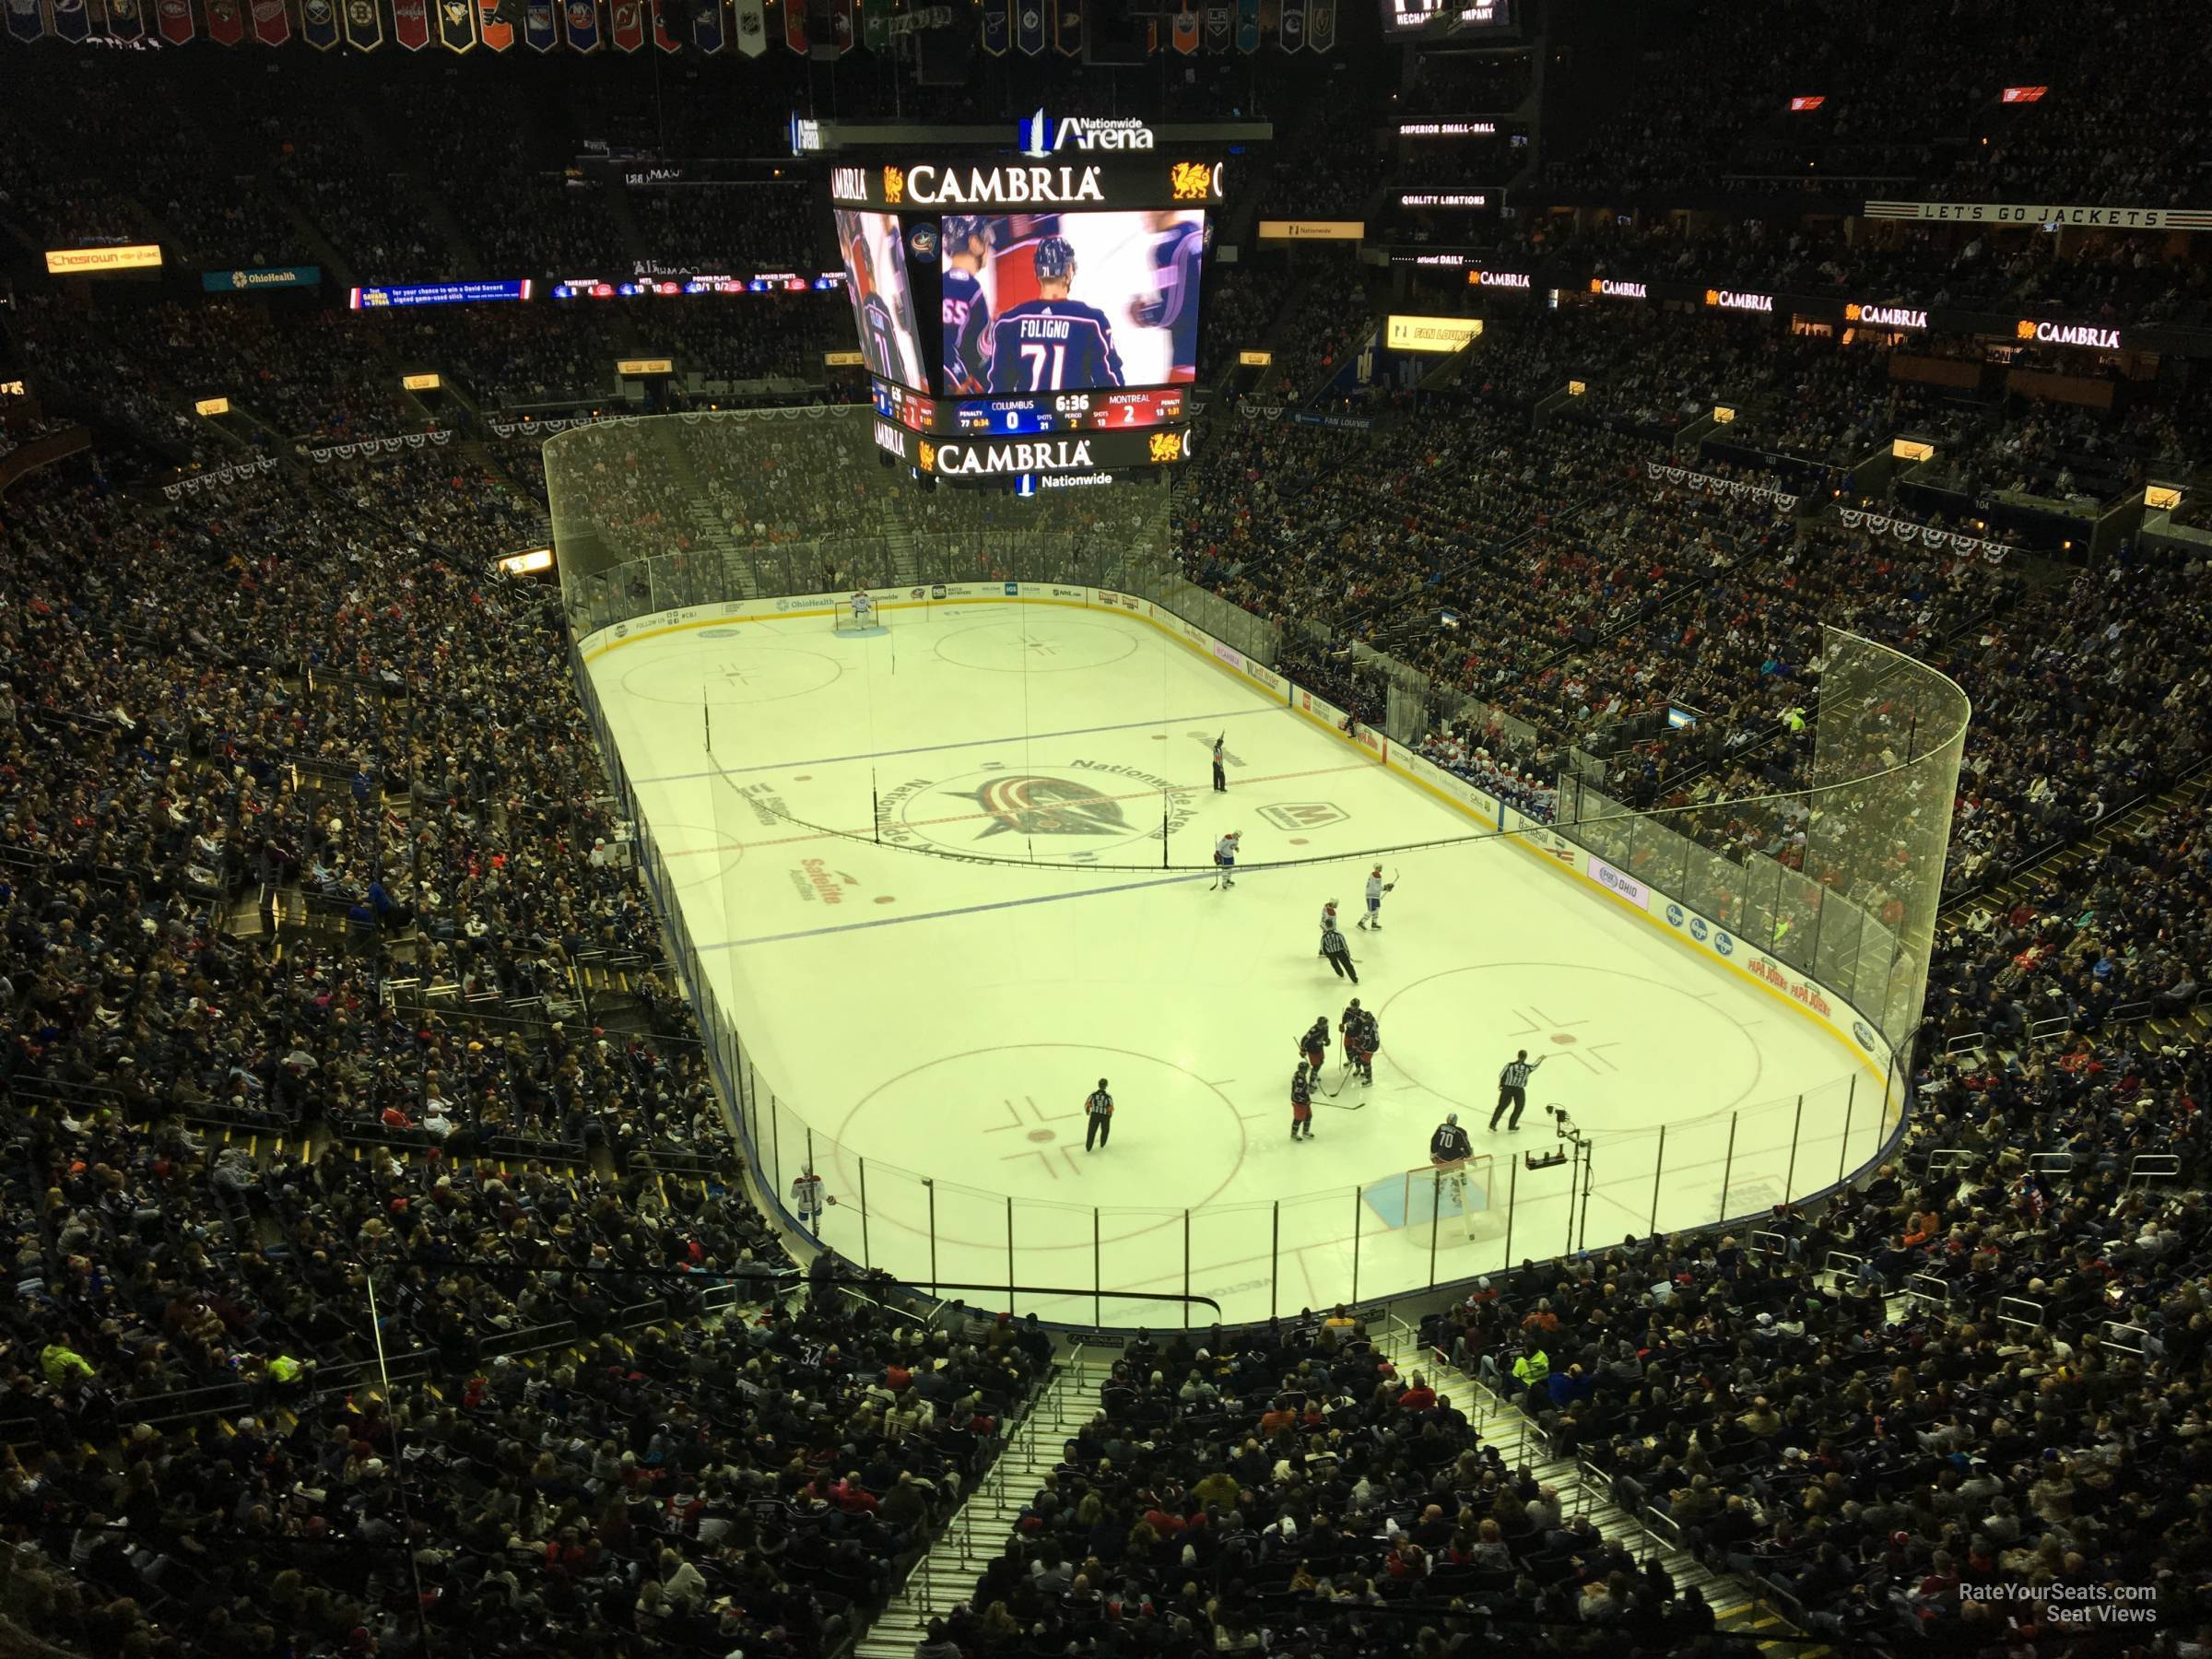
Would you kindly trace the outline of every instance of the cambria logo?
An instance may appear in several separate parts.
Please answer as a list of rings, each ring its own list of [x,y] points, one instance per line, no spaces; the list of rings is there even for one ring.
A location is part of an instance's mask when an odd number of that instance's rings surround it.
[[[2072,324],[2022,319],[2017,324],[2016,335],[2018,339],[2036,343],[2084,347],[2104,349],[2119,349],[2121,331],[2081,324]]]

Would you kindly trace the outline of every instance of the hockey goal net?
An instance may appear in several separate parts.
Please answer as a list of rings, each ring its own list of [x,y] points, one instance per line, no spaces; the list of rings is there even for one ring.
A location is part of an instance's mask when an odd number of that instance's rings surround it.
[[[839,632],[863,630],[888,625],[888,614],[879,602],[865,593],[854,593],[838,603],[834,609],[834,629]]]
[[[1418,1238],[1433,1236],[1439,1246],[1482,1237],[1502,1223],[1493,1211],[1493,1158],[1478,1153],[1451,1164],[1426,1164],[1406,1171],[1401,1180],[1399,1213],[1402,1226]]]

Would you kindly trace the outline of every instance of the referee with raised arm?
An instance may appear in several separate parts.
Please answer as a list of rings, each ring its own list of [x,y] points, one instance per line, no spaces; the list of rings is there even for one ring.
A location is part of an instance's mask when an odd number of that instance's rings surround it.
[[[1517,1131],[1525,1105],[1525,1088],[1534,1070],[1543,1063],[1542,1058],[1531,1064],[1524,1049],[1517,1052],[1516,1058],[1505,1065],[1500,1075],[1500,1092],[1498,1101],[1488,1124],[1488,1131],[1495,1133],[1510,1104],[1512,1112],[1508,1126],[1509,1130]]]

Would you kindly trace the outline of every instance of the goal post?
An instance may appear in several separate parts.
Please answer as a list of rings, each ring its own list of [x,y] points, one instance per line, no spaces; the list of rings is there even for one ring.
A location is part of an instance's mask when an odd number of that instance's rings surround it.
[[[888,626],[888,614],[881,603],[868,593],[856,591],[839,601],[833,607],[833,629],[838,632],[864,631]]]
[[[1493,1207],[1493,1158],[1486,1153],[1451,1162],[1424,1164],[1405,1171],[1395,1182],[1395,1205],[1376,1201],[1380,1195],[1371,1195],[1371,1204],[1388,1218],[1394,1208],[1396,1224],[1418,1240],[1432,1237],[1439,1246],[1471,1241],[1495,1232],[1503,1223]]]

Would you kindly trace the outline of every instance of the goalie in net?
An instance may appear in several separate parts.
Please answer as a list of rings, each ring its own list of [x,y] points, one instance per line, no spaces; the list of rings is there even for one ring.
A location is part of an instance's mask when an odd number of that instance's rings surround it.
[[[836,631],[853,631],[870,629],[883,625],[885,615],[873,596],[865,592],[856,592],[838,604],[834,615],[834,628]]]

